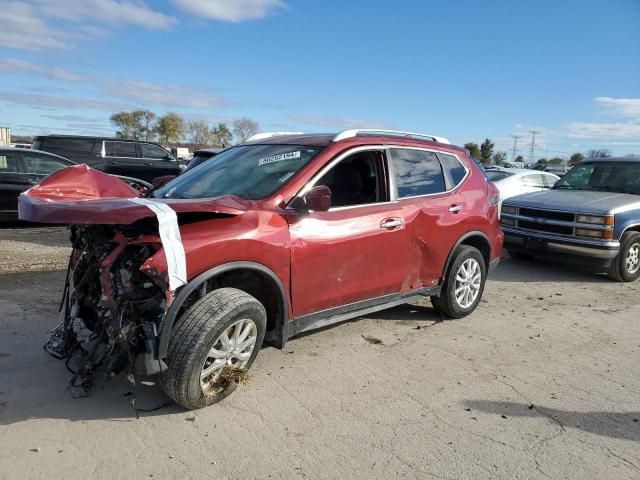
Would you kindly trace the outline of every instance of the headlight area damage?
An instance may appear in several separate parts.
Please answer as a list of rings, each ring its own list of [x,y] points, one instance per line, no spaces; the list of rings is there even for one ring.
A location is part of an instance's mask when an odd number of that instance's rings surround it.
[[[175,296],[176,290],[187,281],[185,254],[178,225],[180,213],[191,219],[243,214],[233,199],[204,201],[177,200],[172,202],[141,198],[138,192],[118,179],[83,165],[66,168],[48,177],[40,184],[23,193],[19,199],[19,218],[30,221],[70,225],[70,234],[73,247],[60,306],[60,323],[53,331],[44,348],[56,358],[64,359],[73,376],[71,381],[72,393],[76,396],[88,396],[94,387],[124,371],[132,374],[149,375],[160,373],[166,366],[158,356],[159,335],[165,315]]]
[[[131,237],[128,231],[106,226],[71,226],[71,239],[73,246],[61,306],[61,324],[54,330],[44,348],[56,358],[65,359],[69,369],[73,374],[71,384],[75,396],[87,396],[95,384],[99,384],[128,368],[135,374],[150,375],[160,373],[165,366],[157,356],[157,341],[159,328],[172,297],[168,289],[166,276],[152,269],[144,271],[145,262],[161,248],[159,238]]]

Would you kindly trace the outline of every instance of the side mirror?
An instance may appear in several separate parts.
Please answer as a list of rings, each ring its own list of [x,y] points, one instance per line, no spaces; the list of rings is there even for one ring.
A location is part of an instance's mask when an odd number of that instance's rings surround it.
[[[322,185],[314,187],[305,194],[304,198],[306,206],[309,210],[316,211],[327,211],[331,206],[331,191],[329,187]]]

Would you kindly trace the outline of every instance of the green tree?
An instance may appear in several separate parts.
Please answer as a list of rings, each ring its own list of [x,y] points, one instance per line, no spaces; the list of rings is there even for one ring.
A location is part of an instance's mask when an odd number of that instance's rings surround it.
[[[259,132],[259,127],[258,123],[248,118],[245,117],[234,120],[233,125],[233,133],[239,144],[245,141],[250,137],[254,135]]]
[[[137,110],[132,112],[132,115],[135,121],[137,128],[137,138],[142,140],[151,141],[155,140],[156,133],[155,130],[156,127],[155,122],[156,114],[148,110]]]
[[[550,165],[558,166],[563,164],[563,159],[559,157],[556,157],[549,159],[547,163]]]
[[[133,135],[134,128],[133,123],[131,112],[120,111],[111,115],[110,120],[111,122],[117,130],[116,135],[121,138],[125,138],[130,139],[134,138]]]
[[[167,145],[172,142],[177,142],[183,136],[185,128],[185,122],[182,116],[176,113],[170,112],[160,117],[159,118],[156,127],[156,131],[160,138],[160,142],[165,145]]]
[[[583,161],[585,158],[583,154],[577,152],[573,154],[572,154],[569,160],[569,166],[573,167],[574,166]]]
[[[476,162],[480,163],[480,149],[478,145],[478,144],[471,142],[464,144],[464,148],[469,151],[470,155]]]
[[[506,152],[501,151],[497,151],[493,156],[493,162],[497,165],[503,165],[508,162],[507,161],[507,156]]]
[[[187,127],[187,134],[190,140],[194,145],[195,148],[198,149],[205,145],[211,144],[212,139],[212,135],[206,122],[198,120],[188,122]]]
[[[480,147],[480,158],[481,162],[485,165],[490,165],[493,156],[493,152],[495,144],[487,137]]]
[[[231,131],[224,122],[220,122],[218,125],[212,128],[211,132],[214,138],[214,143],[220,147],[225,148],[230,145],[233,138],[233,135]]]
[[[123,111],[112,114],[110,118],[111,122],[117,129],[117,136],[123,138],[141,140],[153,140],[155,137],[155,125],[154,121],[156,116],[153,112],[146,110],[134,110],[130,112]]]
[[[518,155],[514,160],[514,162],[519,163],[523,163],[524,165],[524,157],[522,155]]]

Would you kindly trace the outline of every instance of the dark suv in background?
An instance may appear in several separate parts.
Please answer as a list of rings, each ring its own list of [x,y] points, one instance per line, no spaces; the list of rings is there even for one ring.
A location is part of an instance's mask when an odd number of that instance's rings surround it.
[[[134,140],[117,139],[106,137],[49,135],[35,137],[32,148],[56,154],[66,158],[76,163],[85,163],[91,167],[112,174],[132,177],[150,182],[157,177],[168,175],[177,175],[181,172],[182,168],[178,161],[172,154],[156,143]]]

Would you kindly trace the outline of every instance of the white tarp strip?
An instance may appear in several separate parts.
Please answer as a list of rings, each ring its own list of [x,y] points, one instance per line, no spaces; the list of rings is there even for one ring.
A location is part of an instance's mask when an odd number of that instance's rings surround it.
[[[165,254],[168,268],[169,286],[170,290],[174,291],[179,287],[187,283],[186,258],[178,224],[176,212],[170,207],[164,203],[144,198],[129,199],[133,202],[147,207],[156,214],[159,225],[159,233]]]

